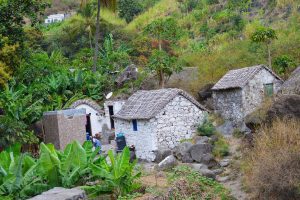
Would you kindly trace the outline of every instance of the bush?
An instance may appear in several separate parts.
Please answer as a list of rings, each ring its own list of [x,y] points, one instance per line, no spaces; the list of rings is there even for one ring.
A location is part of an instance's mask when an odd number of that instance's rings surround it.
[[[137,1],[133,0],[121,0],[117,3],[119,3],[119,15],[120,17],[125,19],[127,23],[131,22],[135,16],[142,12],[142,6]]]
[[[213,135],[214,133],[215,135],[216,130],[214,126],[210,120],[206,118],[203,123],[202,125],[198,126],[197,130],[200,136],[208,136],[208,137]]]
[[[224,137],[225,136],[223,136],[219,134],[218,136],[218,140],[214,143],[213,151],[213,155],[216,157],[221,158],[225,156],[229,155],[229,145],[228,143]]]
[[[285,120],[281,121],[276,121],[269,127],[264,127],[260,130],[259,134],[254,137],[254,147],[247,153],[247,157],[244,161],[245,165],[244,167],[245,175],[246,185],[255,196],[259,199],[299,199],[300,197],[299,189],[300,177],[300,134],[300,126],[299,121],[288,121]]]

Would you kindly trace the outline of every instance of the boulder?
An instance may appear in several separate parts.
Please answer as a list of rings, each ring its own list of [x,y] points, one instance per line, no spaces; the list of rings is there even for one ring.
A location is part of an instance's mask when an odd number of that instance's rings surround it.
[[[208,143],[210,139],[209,137],[205,136],[196,136],[195,135],[194,140],[196,144],[204,143]]]
[[[275,119],[278,118],[286,118],[290,119],[291,118],[300,119],[300,95],[282,95],[275,101],[267,112],[266,117],[266,122],[270,123],[271,122]]]
[[[182,160],[180,160],[184,163],[192,163],[193,161],[192,157],[191,156],[190,152],[186,152],[182,157]]]
[[[201,160],[200,163],[207,165],[208,168],[213,168],[218,167],[220,166],[218,162],[215,160],[213,155],[209,153],[203,155]]]
[[[167,157],[158,164],[158,169],[160,170],[164,170],[172,168],[177,165],[177,161],[175,157],[172,155],[171,155]]]
[[[194,145],[190,142],[185,142],[181,143],[177,146],[174,148],[173,153],[175,157],[179,160],[183,160],[182,159],[185,154],[186,156],[187,154],[190,150],[190,148]]]
[[[228,121],[224,121],[226,122],[221,125],[217,127],[216,128],[217,132],[218,132],[224,135],[232,135],[234,131],[235,127],[233,123],[234,122]]]
[[[160,162],[168,156],[172,154],[172,151],[169,149],[160,149],[155,152],[156,156],[154,162],[158,163]]]
[[[215,180],[216,179],[216,175],[212,170],[206,169],[200,169],[199,172],[202,176],[204,176],[208,178],[211,178]]]
[[[204,155],[207,154],[211,153],[213,148],[211,144],[205,143],[200,143],[202,144],[197,144],[193,145],[190,149],[190,153],[193,160],[200,163],[202,160]]]
[[[198,163],[193,163],[189,164],[190,167],[196,171],[200,171],[200,169],[208,169],[208,167],[206,165]]]
[[[223,169],[221,168],[217,169],[212,170],[213,173],[217,175],[219,175],[223,173]]]
[[[85,191],[78,188],[68,189],[57,187],[54,188],[43,193],[39,195],[29,199],[30,200],[86,200],[88,199],[85,193]]]
[[[219,162],[219,163],[221,167],[225,167],[229,166],[230,162],[230,159],[224,159]]]

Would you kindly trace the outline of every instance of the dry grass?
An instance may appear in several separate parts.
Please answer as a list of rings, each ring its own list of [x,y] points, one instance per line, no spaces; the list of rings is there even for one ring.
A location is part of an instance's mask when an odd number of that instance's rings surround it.
[[[300,125],[299,121],[278,121],[278,120],[273,123],[271,127],[263,127],[260,132],[254,139],[254,147],[249,151],[244,163],[245,179],[246,186],[249,188],[250,192],[254,194],[255,199],[272,199],[276,200],[283,199],[300,199],[299,187],[300,181]]]

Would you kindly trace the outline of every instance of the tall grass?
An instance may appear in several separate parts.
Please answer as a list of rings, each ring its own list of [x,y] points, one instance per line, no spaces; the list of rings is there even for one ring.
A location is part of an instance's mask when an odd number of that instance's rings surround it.
[[[272,199],[276,200],[283,199],[300,199],[299,187],[300,181],[300,126],[299,121],[292,120],[288,121],[285,120],[281,121],[278,120],[273,123],[271,127],[267,127],[262,128],[259,134],[254,137],[254,147],[248,152],[244,163],[245,179],[246,185],[257,199]]]

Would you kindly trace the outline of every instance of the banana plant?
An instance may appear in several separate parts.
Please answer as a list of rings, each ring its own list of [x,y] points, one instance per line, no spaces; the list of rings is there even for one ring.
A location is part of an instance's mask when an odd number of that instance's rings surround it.
[[[110,161],[109,164],[106,160],[102,160],[101,164],[97,165],[92,163],[90,165],[93,175],[103,181],[96,185],[83,187],[91,196],[94,196],[105,193],[113,192],[116,196],[125,195],[129,193],[138,188],[138,186],[135,181],[136,179],[140,177],[141,173],[135,173],[134,168],[137,162],[130,163],[130,152],[127,146],[122,153],[115,155],[111,149],[108,153],[108,156]]]
[[[20,154],[21,150],[20,145],[15,145],[14,147],[5,150],[0,153],[0,195],[1,199],[26,199],[30,197],[40,193],[48,189],[50,187],[43,183],[41,178],[37,177],[36,169],[37,165],[35,160],[27,154]]]

